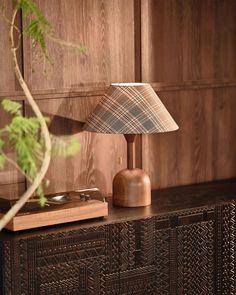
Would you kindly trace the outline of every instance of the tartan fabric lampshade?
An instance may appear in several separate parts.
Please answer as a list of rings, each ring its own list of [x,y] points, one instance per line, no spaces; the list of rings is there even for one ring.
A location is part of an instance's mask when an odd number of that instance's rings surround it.
[[[108,89],[103,97],[87,121],[84,128],[85,130],[93,132],[106,133],[131,134],[151,134],[155,133],[173,131],[178,129],[178,126],[170,115],[169,113],[150,85],[145,83],[125,83],[123,84],[112,84]]]
[[[124,134],[127,141],[127,158],[128,168],[121,171],[114,177],[113,184],[113,204],[124,207],[133,207],[146,206],[151,204],[151,186],[149,176],[142,170],[135,167],[135,138],[137,134],[152,134],[156,133],[174,131],[179,128],[167,110],[150,85],[146,83],[123,83],[119,84],[111,84],[98,104],[86,122],[83,129],[92,132],[118,134]]]

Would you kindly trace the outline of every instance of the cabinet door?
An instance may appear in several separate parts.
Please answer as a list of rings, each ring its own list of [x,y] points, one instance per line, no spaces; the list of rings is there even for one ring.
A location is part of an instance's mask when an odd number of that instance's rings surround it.
[[[178,294],[199,295],[215,295],[214,288],[214,225],[213,221],[207,221],[181,226],[176,229],[177,237],[177,241],[176,245],[177,249],[177,284]]]
[[[230,203],[220,205],[215,207],[196,212],[190,210],[185,212],[185,214],[179,213],[178,220],[178,226],[171,230],[171,238],[172,258],[170,262],[174,275],[171,280],[172,290],[171,294],[202,295],[218,295],[227,294],[232,295],[236,294],[235,275],[235,253],[236,249],[235,228],[235,204]],[[197,222],[200,218],[203,221]]]
[[[3,251],[4,259],[3,264],[3,278],[5,282],[3,294],[21,295],[25,294],[36,295],[49,295],[81,295],[85,294],[94,295],[102,295],[106,294],[105,290],[106,280],[105,282],[106,268],[106,226],[73,231],[66,231],[44,235],[39,234],[34,237],[13,240],[6,242]]]
[[[36,257],[35,262],[36,263],[35,272],[36,290],[41,295],[54,294],[56,295],[61,294],[65,295],[70,294],[89,294],[94,295],[101,294],[105,294],[105,248],[106,242],[105,227],[100,227],[98,228],[90,229],[72,233],[68,237],[65,233],[64,237],[57,236],[51,240],[49,236],[46,240],[39,239],[35,245],[37,248],[35,250]]]
[[[194,295],[201,294],[214,295],[215,261],[214,251],[215,233],[214,210],[212,215],[208,215],[207,211],[201,210],[196,213],[191,211],[181,212],[167,216],[147,218],[147,219],[125,222],[119,224],[119,233],[118,237],[120,241],[119,248],[119,292],[117,291],[113,294],[130,295],[144,295],[148,294],[152,295],[161,294],[159,295],[178,294]],[[204,216],[209,220],[204,221]],[[196,220],[203,220],[200,223]]]
[[[121,295],[128,295],[132,294],[137,295],[150,294],[169,294],[169,275],[170,271],[169,266],[170,236],[169,237],[170,229],[167,227],[160,229],[156,224],[155,218],[149,218],[147,219],[121,223],[120,226],[120,287],[119,285]]]

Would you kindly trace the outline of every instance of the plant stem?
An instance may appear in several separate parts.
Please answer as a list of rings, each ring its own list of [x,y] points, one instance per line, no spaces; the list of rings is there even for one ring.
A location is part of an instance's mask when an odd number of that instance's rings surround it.
[[[6,160],[8,162],[13,166],[22,174],[31,182],[32,182],[32,179],[20,168],[16,162],[9,157],[2,151],[1,150],[1,154]]]
[[[44,158],[40,170],[36,176],[32,183],[26,191],[15,204],[3,217],[0,221],[0,230],[2,230],[30,198],[41,183],[46,173],[50,163],[51,157],[51,141],[48,129],[44,118],[41,112],[33,98],[33,97],[21,73],[18,63],[16,53],[17,48],[15,48],[14,39],[13,33],[15,24],[15,20],[18,9],[16,7],[13,12],[11,22],[9,35],[11,44],[11,50],[14,66],[14,70],[17,78],[32,109],[39,120],[43,137],[45,142],[45,149]]]
[[[85,53],[84,50],[84,48],[80,45],[78,45],[74,43],[63,40],[60,39],[52,36],[53,35],[48,34],[47,37],[47,38],[55,43],[56,43],[62,46],[69,47],[76,49],[80,51],[82,52],[80,53]]]

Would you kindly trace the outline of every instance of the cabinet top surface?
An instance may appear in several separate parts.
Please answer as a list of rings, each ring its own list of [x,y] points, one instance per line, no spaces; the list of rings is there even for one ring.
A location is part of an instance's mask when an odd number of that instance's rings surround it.
[[[0,234],[0,238],[15,238],[32,237],[37,235],[41,235],[65,231],[77,230],[90,227],[102,226],[107,224],[131,220],[147,218],[153,216],[158,216],[167,215],[176,212],[191,209],[195,209],[203,207],[211,207],[221,203],[226,203],[236,199],[236,179],[231,179],[222,181],[191,185],[176,187],[158,190],[154,190],[152,193],[152,205],[138,208],[124,208],[112,206],[110,198],[108,198],[109,206],[109,216],[105,218],[101,219],[88,220],[52,226],[45,228],[36,229],[13,233],[6,230],[3,230]]]

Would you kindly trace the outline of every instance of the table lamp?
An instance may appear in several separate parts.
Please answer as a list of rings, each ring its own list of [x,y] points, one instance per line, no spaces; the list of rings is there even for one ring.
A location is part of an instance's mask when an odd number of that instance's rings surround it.
[[[151,204],[151,186],[150,179],[147,173],[141,169],[135,168],[135,138],[137,134],[153,134],[163,132],[168,132],[176,130],[179,128],[149,83],[120,83],[118,84],[111,84],[98,104],[85,123],[83,129],[92,132],[116,134],[124,134],[127,142],[127,168],[117,173],[113,180],[113,204],[122,207],[137,207],[146,206]]]

